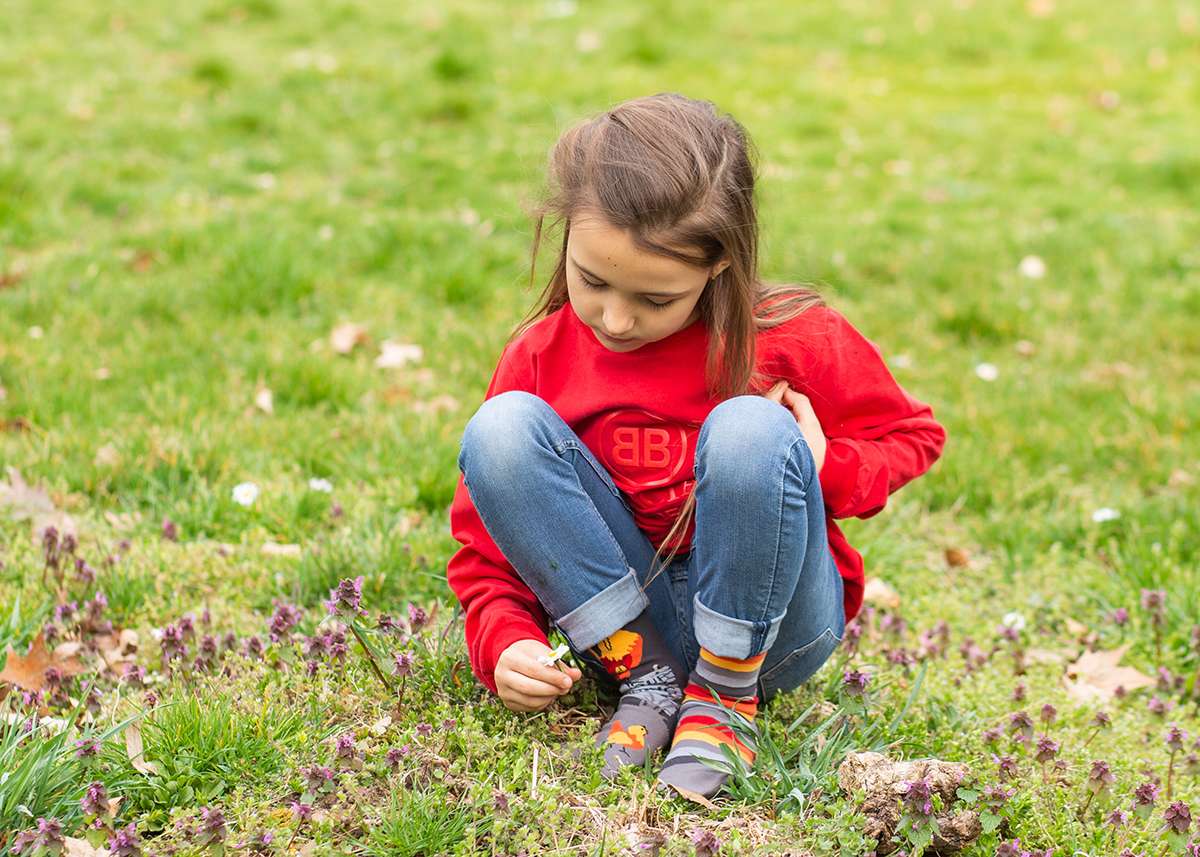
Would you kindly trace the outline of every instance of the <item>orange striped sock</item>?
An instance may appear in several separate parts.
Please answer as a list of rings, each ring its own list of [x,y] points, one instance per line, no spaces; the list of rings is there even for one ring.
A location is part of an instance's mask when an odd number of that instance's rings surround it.
[[[727,767],[728,763],[723,747],[728,747],[749,769],[753,764],[757,750],[754,738],[734,731],[731,711],[736,711],[753,724],[758,710],[757,679],[767,651],[743,659],[721,657],[701,646],[699,660],[689,676],[671,746],[658,777],[660,782],[709,797],[716,794],[730,775],[707,764],[704,760],[716,761]],[[718,695],[721,704],[714,701],[712,691]]]

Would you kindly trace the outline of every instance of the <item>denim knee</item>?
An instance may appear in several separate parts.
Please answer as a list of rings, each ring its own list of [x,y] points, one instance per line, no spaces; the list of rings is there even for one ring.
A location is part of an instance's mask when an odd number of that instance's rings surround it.
[[[491,468],[501,468],[492,471],[496,478],[505,479],[514,477],[522,471],[522,457],[531,450],[529,431],[545,413],[549,406],[543,399],[527,391],[511,390],[496,395],[484,401],[467,423],[462,437],[457,461],[459,469],[465,476],[468,462],[474,462],[481,451],[486,451],[486,460]]]
[[[724,466],[719,472],[734,480],[751,481],[745,487],[749,488],[761,483],[750,462],[773,458],[781,450],[800,449],[799,464],[806,485],[815,475],[815,464],[812,454],[795,418],[789,409],[762,396],[743,395],[729,398],[720,403],[711,411],[701,427],[697,442],[695,470],[698,480],[702,471],[711,471],[713,467]]]

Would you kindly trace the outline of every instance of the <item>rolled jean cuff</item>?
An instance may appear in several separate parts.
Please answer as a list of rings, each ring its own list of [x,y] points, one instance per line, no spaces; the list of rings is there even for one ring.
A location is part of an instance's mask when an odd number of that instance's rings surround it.
[[[775,641],[787,610],[768,622],[737,619],[720,614],[703,605],[697,593],[693,600],[693,626],[697,644],[720,657],[744,659],[768,650]]]
[[[553,622],[562,631],[576,651],[584,651],[608,637],[640,615],[649,606],[649,598],[641,589],[635,570],[630,566],[629,573],[564,616]]]

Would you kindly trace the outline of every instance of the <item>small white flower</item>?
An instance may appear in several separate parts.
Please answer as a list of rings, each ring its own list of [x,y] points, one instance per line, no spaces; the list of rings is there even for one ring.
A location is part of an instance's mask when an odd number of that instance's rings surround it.
[[[327,493],[331,493],[333,489],[332,483],[324,478],[314,478],[309,478],[308,485],[310,490]]]
[[[251,482],[245,482],[237,484],[233,489],[232,494],[233,500],[237,503],[244,506],[249,506],[253,504],[259,493],[259,489],[257,485]]]
[[[1004,627],[1019,631],[1023,630],[1026,625],[1026,619],[1019,613],[1014,611],[1006,614],[1002,619],[1002,623]]]
[[[1094,511],[1092,515],[1092,521],[1099,523],[1114,520],[1120,517],[1120,512],[1114,508],[1103,507]]]
[[[561,644],[547,655],[539,657],[539,663],[549,666],[565,655],[569,650],[568,644]]]
[[[993,364],[985,362],[978,364],[975,368],[975,373],[980,379],[991,382],[997,379],[999,374],[998,368]]]
[[[1019,271],[1022,276],[1031,279],[1042,279],[1045,275],[1047,271],[1046,264],[1042,258],[1033,254],[1023,257],[1019,264]]]

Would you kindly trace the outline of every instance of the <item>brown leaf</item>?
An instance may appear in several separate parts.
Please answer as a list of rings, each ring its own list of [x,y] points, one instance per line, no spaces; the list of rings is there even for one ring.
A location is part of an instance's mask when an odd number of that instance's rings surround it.
[[[66,676],[77,675],[85,671],[85,667],[73,653],[61,658],[57,656],[57,650],[53,653],[46,651],[43,635],[39,632],[33,641],[28,652],[23,655],[17,653],[9,646],[5,667],[0,673],[0,682],[5,682],[30,691],[40,691],[46,687],[45,676],[46,669],[53,666],[60,670]]]
[[[47,526],[54,525],[61,535],[69,533],[74,536],[78,536],[76,525],[72,517],[57,508],[44,490],[28,485],[14,467],[8,465],[7,470],[9,475],[8,482],[0,481],[0,509],[8,508],[10,517],[17,520],[32,519],[36,542],[40,543],[42,533]]]
[[[954,547],[945,549],[945,558],[948,565],[954,567],[966,567],[969,563],[969,555],[965,549]]]
[[[694,802],[702,805],[711,810],[719,810],[720,808],[704,795],[681,787],[674,784],[669,784],[671,788],[687,799]]]
[[[95,847],[85,840],[71,837],[65,837],[66,846],[62,853],[66,857],[110,857],[111,852],[104,848]]]
[[[138,637],[137,632],[131,629],[125,629],[109,634],[98,635],[93,638],[93,642],[96,646],[107,669],[114,674],[120,674],[124,664],[135,661],[138,648]]]
[[[350,322],[336,325],[332,331],[330,337],[331,346],[336,353],[343,354],[349,354],[358,344],[365,344],[368,340],[367,331],[361,326]]]
[[[871,578],[866,581],[863,598],[865,602],[889,609],[896,609],[900,606],[901,600],[899,594],[888,584],[880,578]]]
[[[296,544],[283,544],[267,542],[261,546],[261,552],[266,555],[273,556],[300,557],[302,553],[300,545]]]
[[[155,261],[155,253],[144,248],[137,251],[134,255],[129,264],[131,269],[138,273],[144,273],[152,267]]]
[[[392,340],[387,340],[381,343],[381,352],[375,360],[375,366],[386,369],[402,367],[408,363],[421,360],[423,356],[423,350],[420,345],[399,342]]]
[[[1124,667],[1117,665],[1131,644],[1126,644],[1112,651],[1085,652],[1076,661],[1067,667],[1063,682],[1069,696],[1080,702],[1104,702],[1113,699],[1119,686],[1127,691],[1156,685],[1156,680],[1132,667]]]
[[[155,764],[146,760],[144,756],[144,748],[140,728],[137,723],[130,723],[125,729],[125,740],[127,753],[131,763],[136,770],[148,775],[157,775],[159,771]]]
[[[20,283],[24,276],[24,272],[14,270],[8,272],[0,273],[0,290],[13,287]]]

